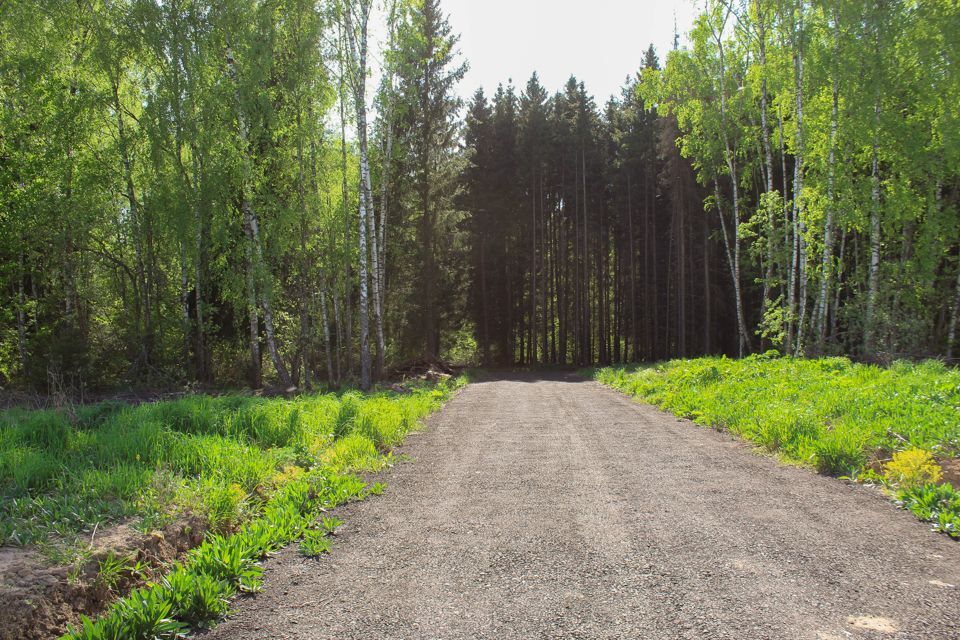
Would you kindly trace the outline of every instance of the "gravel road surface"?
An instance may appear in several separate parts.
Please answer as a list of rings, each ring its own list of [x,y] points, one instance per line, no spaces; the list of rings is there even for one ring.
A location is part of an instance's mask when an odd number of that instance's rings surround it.
[[[781,464],[729,436],[699,427],[573,375],[506,374],[468,386],[428,421],[428,430],[410,437],[401,452],[414,458],[387,473],[388,493],[339,510],[344,523],[328,557],[303,559],[294,545],[268,561],[264,591],[237,601],[233,617],[203,636],[204,640],[561,638],[720,639],[960,638],[960,544],[934,532],[875,491]]]

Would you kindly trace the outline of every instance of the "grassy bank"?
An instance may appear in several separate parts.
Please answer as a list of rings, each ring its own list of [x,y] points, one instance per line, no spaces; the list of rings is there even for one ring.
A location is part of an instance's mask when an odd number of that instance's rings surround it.
[[[380,468],[391,461],[389,452],[425,415],[438,408],[465,379],[461,378],[438,385],[413,385],[409,393],[325,394],[288,399],[241,396],[195,397],[136,406],[108,403],[60,411],[10,411],[0,414],[0,536],[5,545],[29,545],[41,549],[51,561],[79,563],[92,532],[122,521],[142,531],[152,531],[185,514],[202,517],[208,530],[207,540],[159,582],[130,594],[97,623],[89,622],[74,637],[174,637],[186,627],[218,618],[225,610],[227,597],[258,584],[257,558],[298,538],[312,526],[321,510],[370,491],[345,472]],[[100,572],[126,572],[131,568],[111,563]]]
[[[951,511],[960,525],[960,503],[953,488],[924,491],[922,487],[901,486],[885,472],[885,463],[900,452],[919,450],[940,458],[955,458],[960,452],[960,372],[935,361],[914,364],[902,362],[889,367],[855,364],[844,358],[804,359],[758,355],[739,360],[711,358],[672,361],[654,366],[609,367],[586,372],[601,383],[702,425],[730,431],[790,461],[807,465],[827,474],[883,481],[899,493],[905,506],[936,525],[942,519],[949,534],[954,521],[941,514]],[[918,500],[927,500],[926,506],[914,507]]]

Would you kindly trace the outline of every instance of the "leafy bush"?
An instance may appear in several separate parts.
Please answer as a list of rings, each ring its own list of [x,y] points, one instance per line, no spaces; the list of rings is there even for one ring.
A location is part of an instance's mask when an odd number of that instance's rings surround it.
[[[938,483],[942,477],[942,471],[932,455],[927,451],[915,448],[911,448],[894,454],[891,461],[884,466],[884,477],[889,482],[905,488]]]

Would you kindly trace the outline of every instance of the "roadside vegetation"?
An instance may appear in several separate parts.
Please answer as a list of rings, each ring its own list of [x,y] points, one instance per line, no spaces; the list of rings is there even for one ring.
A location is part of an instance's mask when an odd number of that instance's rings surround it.
[[[802,359],[765,354],[737,360],[722,357],[671,361],[654,366],[611,367],[587,370],[591,377],[620,391],[705,426],[730,431],[789,461],[812,467],[821,473],[882,484],[899,503],[936,529],[960,538],[960,492],[949,483],[939,484],[943,476],[938,460],[952,460],[960,453],[960,372],[935,361],[916,363],[898,362],[889,367],[855,364],[845,358]]]
[[[200,396],[136,406],[106,403],[67,410],[24,411],[15,409],[0,414],[0,532],[4,544],[37,547],[50,562],[82,564],[88,560],[89,544],[96,532],[122,522],[147,533],[187,515],[197,519],[207,531],[206,540],[179,562],[160,571],[138,565],[133,558],[108,557],[100,561],[97,579],[106,584],[136,584],[132,573],[157,578],[116,603],[99,621],[85,620],[68,638],[167,638],[223,617],[233,594],[257,589],[260,579],[259,558],[307,534],[305,553],[315,555],[328,547],[321,539],[335,530],[339,520],[319,517],[324,509],[383,490],[382,484],[369,488],[349,472],[380,469],[392,462],[391,448],[466,381],[463,376],[435,385],[420,382],[401,392],[322,394],[289,399],[245,396]]]

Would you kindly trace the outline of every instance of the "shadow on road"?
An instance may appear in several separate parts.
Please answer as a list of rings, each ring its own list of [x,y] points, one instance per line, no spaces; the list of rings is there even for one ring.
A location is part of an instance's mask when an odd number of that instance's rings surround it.
[[[525,383],[552,382],[579,383],[591,382],[590,380],[578,374],[575,368],[558,369],[502,368],[495,369],[484,369],[477,372],[474,377],[474,382],[479,383],[505,381]]]

